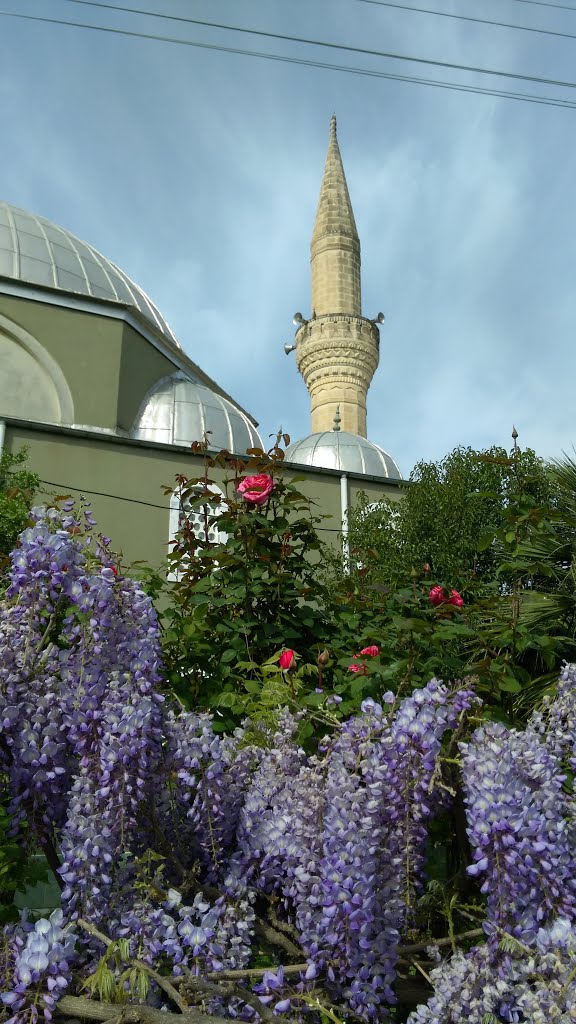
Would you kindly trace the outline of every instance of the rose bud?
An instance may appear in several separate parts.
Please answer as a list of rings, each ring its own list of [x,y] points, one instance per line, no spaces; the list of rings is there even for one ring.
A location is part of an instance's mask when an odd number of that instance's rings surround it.
[[[322,666],[326,666],[330,660],[330,656],[329,652],[325,648],[318,656],[317,661],[318,665]]]
[[[295,652],[290,649],[286,649],[280,654],[279,661],[280,666],[283,671],[287,671],[293,668],[295,664]]]

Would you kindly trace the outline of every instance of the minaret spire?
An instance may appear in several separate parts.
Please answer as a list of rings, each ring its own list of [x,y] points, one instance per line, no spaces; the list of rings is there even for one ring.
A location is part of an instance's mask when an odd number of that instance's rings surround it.
[[[311,245],[312,295],[312,306],[318,315],[339,312],[361,313],[360,261],[360,244],[337,138],[336,117],[333,113],[330,124],[330,137]]]
[[[301,318],[294,321],[301,324],[296,333],[296,356],[298,368],[303,376],[311,398],[312,431],[316,432],[334,429],[334,420],[338,415],[338,428],[366,437],[366,394],[378,362],[379,333],[375,322],[367,319],[361,314],[360,244],[337,137],[336,115],[331,116],[329,142],[311,245],[312,302],[313,316],[308,322]]]

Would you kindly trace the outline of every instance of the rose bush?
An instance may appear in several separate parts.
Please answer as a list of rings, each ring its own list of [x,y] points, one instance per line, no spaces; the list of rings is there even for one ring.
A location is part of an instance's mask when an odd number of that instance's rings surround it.
[[[438,584],[430,589],[429,594],[429,598],[431,602],[435,607],[439,607],[440,605],[447,604],[459,607],[464,607],[465,603],[462,597],[457,590],[453,589],[450,592],[450,596],[446,597],[445,589]]]

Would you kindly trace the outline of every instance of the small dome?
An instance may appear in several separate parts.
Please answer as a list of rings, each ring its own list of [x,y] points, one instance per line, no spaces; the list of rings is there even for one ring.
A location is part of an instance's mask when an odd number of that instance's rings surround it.
[[[344,431],[335,430],[311,434],[302,440],[290,445],[285,454],[285,461],[302,465],[334,469],[339,471],[370,475],[384,478],[403,479],[398,466],[388,453],[372,442],[358,435]]]
[[[173,332],[157,308],[140,287],[133,282],[115,265],[89,245],[47,219],[0,201],[0,276],[65,291],[118,302],[135,307],[163,334],[173,343],[180,346]]]
[[[263,447],[257,431],[248,416],[226,399],[179,372],[160,381],[146,397],[135,420],[131,434],[134,438],[170,444],[188,446],[195,441],[201,442],[207,433],[210,449],[215,450],[225,449],[241,456],[250,447]]]

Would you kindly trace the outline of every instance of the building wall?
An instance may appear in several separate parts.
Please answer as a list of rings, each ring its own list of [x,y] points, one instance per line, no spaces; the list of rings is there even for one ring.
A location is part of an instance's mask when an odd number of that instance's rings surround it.
[[[159,566],[168,552],[170,508],[170,495],[164,495],[164,486],[174,486],[176,475],[202,476],[203,460],[185,448],[117,438],[109,435],[70,430],[7,420],[5,446],[13,452],[28,446],[28,467],[40,476],[42,485],[39,502],[64,494],[75,496],[81,493],[91,502],[99,530],[112,538],[113,549],[122,553],[125,565],[142,560],[154,566]],[[296,467],[285,472],[297,480],[302,492],[313,499],[318,513],[329,516],[319,527],[321,538],[337,546],[341,529],[340,473],[328,470],[312,470]],[[350,503],[356,502],[359,491],[364,491],[372,502],[384,496],[399,498],[401,494],[396,484],[360,477],[348,477]],[[212,474],[214,481],[222,487],[226,472],[216,468]]]
[[[118,393],[124,324],[120,321],[101,314],[97,315],[45,303],[0,294],[0,314],[23,329],[45,348],[61,369],[73,397],[75,423],[115,429],[117,425]],[[23,409],[21,415],[28,415]]]
[[[159,380],[176,372],[174,364],[152,345],[144,344],[140,335],[127,324],[123,325],[121,358],[119,371],[117,425],[121,430],[130,431],[141,404],[148,392]]]

